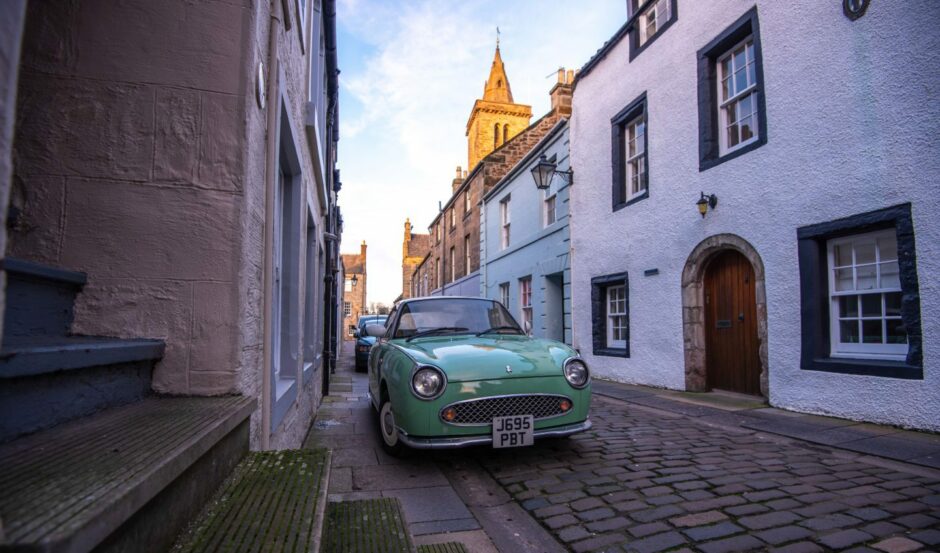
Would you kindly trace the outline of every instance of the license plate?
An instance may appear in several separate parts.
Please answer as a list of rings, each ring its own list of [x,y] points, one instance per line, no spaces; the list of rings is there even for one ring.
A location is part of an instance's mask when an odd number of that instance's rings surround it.
[[[493,448],[502,448],[528,446],[534,443],[534,415],[518,415],[516,416],[510,416],[494,417],[492,425]]]

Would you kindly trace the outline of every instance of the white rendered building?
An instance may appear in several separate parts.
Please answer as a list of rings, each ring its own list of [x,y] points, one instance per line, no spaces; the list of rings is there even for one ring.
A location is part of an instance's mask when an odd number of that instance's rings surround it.
[[[597,376],[625,382],[690,391],[721,389],[765,396],[774,407],[940,431],[940,156],[938,130],[940,115],[940,5],[931,0],[888,1],[669,0],[629,1],[626,25],[584,66],[576,81],[570,130],[571,165],[578,179],[571,189],[572,285],[575,343]]]

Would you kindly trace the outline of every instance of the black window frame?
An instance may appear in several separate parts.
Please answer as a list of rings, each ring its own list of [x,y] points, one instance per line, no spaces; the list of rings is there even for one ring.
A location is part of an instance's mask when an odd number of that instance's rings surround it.
[[[666,0],[671,3],[670,10],[670,19],[661,25],[657,22],[658,27],[656,33],[643,44],[639,45],[639,20],[641,14],[650,9],[652,2],[651,0],[629,0],[631,9],[629,36],[630,43],[629,54],[630,63],[660,37],[678,18],[678,0]],[[633,4],[641,4],[639,3],[647,4],[641,7],[634,7]]]
[[[598,276],[591,279],[591,302],[593,355],[599,356],[630,358],[630,307],[628,273],[623,272],[608,275]],[[624,348],[611,348],[607,346],[607,288],[620,285],[625,285],[626,329],[626,343]]]
[[[801,370],[918,380],[923,380],[923,339],[921,321],[919,288],[916,265],[916,248],[910,202],[797,229],[800,282],[801,320]],[[905,361],[831,357],[829,275],[827,243],[830,239],[893,228],[896,233],[902,294],[901,317],[908,335],[908,353]]]
[[[746,154],[763,146],[768,140],[768,123],[766,114],[765,83],[762,56],[762,48],[757,7],[755,5],[704,47],[697,52],[699,132],[699,171],[701,172]],[[759,122],[757,140],[724,155],[720,155],[720,121],[718,116],[719,102],[717,87],[717,60],[749,35],[753,38],[755,60],[757,112]]]
[[[632,101],[611,119],[612,171],[612,211],[615,212],[627,206],[649,198],[650,192],[649,132],[647,94],[646,90],[641,95]],[[646,188],[645,192],[627,201],[625,162],[626,158],[625,147],[625,126],[637,118],[642,116],[645,127],[644,138],[644,147],[646,182]]]

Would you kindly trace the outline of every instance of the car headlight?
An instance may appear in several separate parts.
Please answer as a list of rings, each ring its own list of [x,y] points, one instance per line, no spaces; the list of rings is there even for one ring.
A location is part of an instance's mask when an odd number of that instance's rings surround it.
[[[573,357],[565,362],[563,370],[565,378],[572,387],[577,388],[581,388],[585,387],[589,379],[589,373],[587,365],[581,360]]]
[[[415,371],[412,377],[412,388],[414,392],[419,398],[428,400],[437,398],[443,392],[445,385],[445,378],[443,373],[435,367],[426,366],[422,366]]]

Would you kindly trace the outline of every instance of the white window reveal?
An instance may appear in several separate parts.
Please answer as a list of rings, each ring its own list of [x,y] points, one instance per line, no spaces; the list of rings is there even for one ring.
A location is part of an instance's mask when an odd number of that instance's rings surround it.
[[[531,297],[532,293],[531,286],[532,282],[531,277],[526,277],[519,280],[520,290],[520,308],[523,327],[527,332],[531,332],[533,325],[532,299]]]
[[[640,16],[638,24],[639,28],[639,45],[643,45],[660,30],[662,26],[671,19],[671,4],[672,0],[657,0],[648,3],[650,4]]]
[[[721,155],[731,152],[758,139],[759,135],[759,128],[757,98],[757,84],[755,58],[755,49],[752,37],[748,37],[720,58],[717,63],[718,75],[717,82],[719,98],[719,142]]]
[[[641,115],[626,125],[625,130],[625,141],[624,139],[626,165],[625,170],[626,180],[625,178],[626,193],[624,197],[628,201],[645,193],[647,189],[646,150],[646,128],[645,115]]]
[[[545,191],[545,198],[543,203],[544,209],[544,219],[546,227],[556,222],[557,218],[556,205],[556,199],[557,195],[548,191]]]
[[[465,265],[464,271],[464,275],[469,274],[471,265],[471,250],[470,235],[466,235],[464,239]]]
[[[510,203],[511,197],[508,196],[500,202],[501,241],[501,249],[507,249],[510,243]]]
[[[627,336],[626,307],[626,285],[608,286],[606,295],[607,313],[607,348],[625,348]]]
[[[830,240],[828,244],[830,311],[831,356],[836,357],[877,358],[900,360],[905,359],[908,349],[906,332],[901,317],[901,289],[895,229],[886,230]]]

